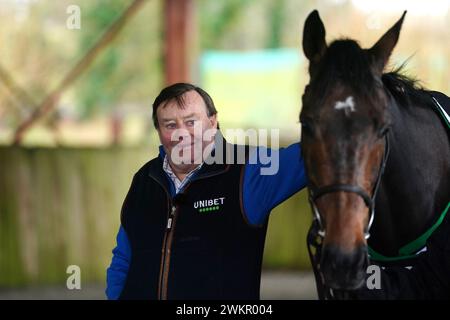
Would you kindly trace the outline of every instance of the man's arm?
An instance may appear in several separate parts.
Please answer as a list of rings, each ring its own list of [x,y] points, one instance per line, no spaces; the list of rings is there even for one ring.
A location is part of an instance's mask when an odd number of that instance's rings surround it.
[[[116,247],[112,250],[113,256],[111,264],[107,270],[107,282],[106,295],[109,300],[114,300],[119,298],[125,284],[126,279],[129,267],[131,256],[131,250],[128,238],[125,231],[122,226],[121,226],[117,235],[117,243]]]
[[[112,250],[113,255],[110,267],[107,270],[107,287],[105,292],[108,299],[118,299],[124,287],[129,268],[129,266],[131,259],[131,248],[129,240],[124,227],[121,224],[117,236],[117,246]],[[123,203],[122,212],[126,206],[131,207],[136,206],[136,197],[137,189],[139,184],[138,179],[143,175],[139,173],[147,166],[145,164],[133,177],[131,185]]]
[[[270,211],[279,204],[306,186],[307,180],[303,160],[301,156],[301,148],[299,143],[295,143],[286,148],[282,148],[278,150],[273,150],[262,147],[255,148],[250,151],[248,163],[244,166],[244,174],[242,190],[243,202],[244,210],[248,220],[251,224],[258,225],[263,223]],[[255,165],[255,153],[268,155],[261,160],[268,159],[273,159],[270,163],[263,165],[259,160]]]

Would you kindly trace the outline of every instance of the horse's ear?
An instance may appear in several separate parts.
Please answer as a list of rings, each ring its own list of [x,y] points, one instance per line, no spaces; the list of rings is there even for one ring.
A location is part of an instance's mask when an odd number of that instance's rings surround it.
[[[374,71],[380,75],[382,74],[384,68],[387,63],[392,52],[398,40],[402,24],[407,11],[404,12],[400,19],[383,35],[373,47],[368,50],[370,56],[372,56],[373,62]]]
[[[317,10],[315,10],[310,13],[305,22],[303,33],[303,41],[302,43],[305,56],[309,59],[310,63],[315,63],[319,62],[325,52],[327,47],[325,39],[325,28]]]

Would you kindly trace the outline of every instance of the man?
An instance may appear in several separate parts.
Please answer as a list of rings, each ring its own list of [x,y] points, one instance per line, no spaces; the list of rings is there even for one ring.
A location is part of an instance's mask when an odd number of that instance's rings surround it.
[[[163,89],[153,104],[153,120],[162,145],[159,156],[145,164],[134,176],[132,184],[124,202],[121,215],[121,226],[117,236],[117,245],[113,252],[112,262],[107,272],[107,298],[114,299],[259,299],[261,267],[268,217],[271,209],[307,185],[299,143],[280,150],[268,150],[261,147],[252,150],[226,143],[218,129],[217,114],[213,101],[205,91],[190,84],[178,83]],[[262,174],[265,167],[260,161],[253,161],[262,150],[269,155],[279,155],[279,164],[276,171]]]

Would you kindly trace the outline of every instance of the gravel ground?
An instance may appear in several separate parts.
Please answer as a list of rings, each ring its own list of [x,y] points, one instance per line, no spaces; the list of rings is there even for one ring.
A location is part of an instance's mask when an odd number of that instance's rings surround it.
[[[264,271],[262,275],[261,286],[261,299],[272,300],[313,300],[317,298],[313,273],[307,272]],[[5,290],[0,288],[0,300],[27,300],[31,299],[44,300],[100,300],[105,299],[104,288],[103,284],[92,284],[83,286],[81,290],[69,290],[64,287],[41,287],[14,289]]]

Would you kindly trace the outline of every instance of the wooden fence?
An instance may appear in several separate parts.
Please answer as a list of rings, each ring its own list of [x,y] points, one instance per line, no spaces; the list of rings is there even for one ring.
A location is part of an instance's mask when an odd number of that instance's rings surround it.
[[[105,271],[110,262],[112,249],[115,245],[115,238],[119,225],[120,209],[134,173],[149,159],[154,157],[157,148],[153,146],[131,148],[42,148],[0,147],[0,287],[11,287],[27,285],[54,284],[64,284],[68,276],[65,269],[70,265],[78,265],[82,269],[82,282],[103,282],[105,278]],[[310,213],[305,194],[301,192],[288,200],[273,211],[270,221],[264,260],[265,267],[297,269],[310,267],[305,244],[306,231],[311,221]]]

